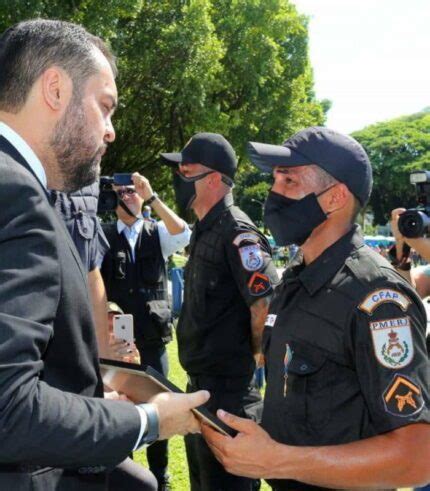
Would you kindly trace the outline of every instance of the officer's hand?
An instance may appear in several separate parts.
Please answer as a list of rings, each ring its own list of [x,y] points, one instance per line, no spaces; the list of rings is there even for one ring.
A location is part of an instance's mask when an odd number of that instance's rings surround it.
[[[391,221],[390,223],[393,235],[395,239],[396,243],[396,255],[399,262],[402,258],[403,252],[403,246],[406,241],[404,236],[400,232],[398,228],[398,220],[400,215],[407,210],[404,208],[397,208],[392,210],[391,215]]]
[[[136,191],[139,195],[142,198],[146,201],[153,195],[153,191],[148,179],[137,172],[132,174],[132,178]]]
[[[254,354],[254,359],[256,364],[256,368],[260,368],[264,367],[265,363],[265,358],[263,354],[261,353],[256,353],[258,354]]]
[[[176,434],[183,435],[190,433],[196,433],[200,432],[200,423],[190,409],[203,405],[209,398],[209,392],[205,391],[200,391],[188,394],[182,394],[166,392],[158,394],[147,402],[153,403],[156,407],[158,411],[160,427],[160,440],[166,439]]]
[[[253,478],[270,478],[270,470],[273,465],[272,453],[279,444],[272,440],[268,434],[252,420],[241,418],[220,410],[216,413],[220,419],[239,432],[235,437],[225,436],[215,430],[204,424],[202,426],[202,434],[215,456],[225,468],[227,472],[237,475]]]

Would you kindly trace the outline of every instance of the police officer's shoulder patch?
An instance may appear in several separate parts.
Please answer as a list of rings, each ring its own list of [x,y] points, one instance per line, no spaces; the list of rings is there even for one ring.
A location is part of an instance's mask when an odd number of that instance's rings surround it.
[[[235,246],[239,247],[242,242],[253,243],[259,243],[260,239],[258,235],[254,232],[244,232],[239,234],[234,238],[233,243]]]
[[[380,305],[384,303],[393,303],[400,307],[405,313],[409,306],[412,302],[406,295],[399,291],[392,288],[378,288],[367,295],[365,299],[361,302],[358,308],[369,315],[372,315],[375,309]]]
[[[409,378],[404,375],[396,374],[382,395],[385,408],[387,412],[393,415],[401,417],[408,417],[418,413],[424,408],[424,400],[422,396],[422,392],[420,386],[416,384]]]
[[[414,350],[410,322],[410,317],[405,317],[377,320],[369,323],[375,355],[379,363],[383,366],[390,369],[397,369],[405,367],[412,361],[414,354]]]
[[[264,262],[261,249],[259,244],[253,244],[245,246],[239,248],[239,252],[242,264],[244,268],[248,271],[257,271],[263,266]]]
[[[271,283],[269,278],[267,275],[257,272],[255,272],[250,279],[248,283],[249,293],[254,296],[259,296],[263,295],[268,292],[271,288]]]

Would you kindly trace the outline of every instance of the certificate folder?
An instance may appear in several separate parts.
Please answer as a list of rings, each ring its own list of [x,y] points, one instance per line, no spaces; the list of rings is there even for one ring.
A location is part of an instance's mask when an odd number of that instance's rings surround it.
[[[136,404],[146,402],[155,395],[161,392],[170,392],[183,393],[183,391],[157,371],[149,366],[142,367],[137,365],[118,361],[104,359],[100,359],[100,366],[103,383],[108,387],[118,392],[124,393],[131,400]],[[220,420],[217,416],[212,413],[204,406],[200,406],[192,410],[198,418],[224,435],[236,436],[237,432]]]

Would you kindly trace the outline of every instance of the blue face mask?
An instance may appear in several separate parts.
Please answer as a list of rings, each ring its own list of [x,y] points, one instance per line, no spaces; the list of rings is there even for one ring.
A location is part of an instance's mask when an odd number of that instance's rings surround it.
[[[327,215],[320,206],[317,197],[324,193],[329,188],[318,195],[314,193],[308,194],[304,198],[297,200],[289,198],[275,192],[270,191],[264,207],[264,223],[272,234],[275,241],[278,246],[286,246],[292,244],[302,245],[309,237],[314,229],[321,224],[327,219]]]

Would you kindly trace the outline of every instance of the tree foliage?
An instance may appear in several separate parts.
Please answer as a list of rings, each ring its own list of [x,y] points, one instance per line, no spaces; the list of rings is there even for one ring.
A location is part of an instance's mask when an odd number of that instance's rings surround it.
[[[160,151],[179,150],[196,131],[219,131],[231,141],[240,158],[240,173],[256,173],[246,161],[245,145],[248,140],[281,142],[297,130],[312,124],[322,124],[329,104],[317,102],[313,90],[313,74],[309,63],[307,21],[288,0],[13,0],[0,0],[0,31],[20,20],[35,17],[59,18],[83,24],[89,31],[101,36],[110,43],[118,57],[119,69],[118,87],[120,96],[120,104],[114,119],[117,136],[103,162],[104,172],[139,170],[152,178],[155,188],[165,190],[165,197],[171,197],[170,171],[156,164]],[[238,193],[253,196],[252,190],[240,187],[247,179],[239,179]],[[255,199],[262,194],[258,186]]]
[[[352,136],[358,140],[365,148],[370,158],[373,167],[374,181],[373,191],[369,204],[374,213],[376,223],[385,224],[389,218],[391,210],[397,207],[413,207],[417,205],[415,191],[409,180],[409,173],[414,170],[426,169],[430,171],[430,110],[428,108],[419,113],[376,124],[354,133]]]

